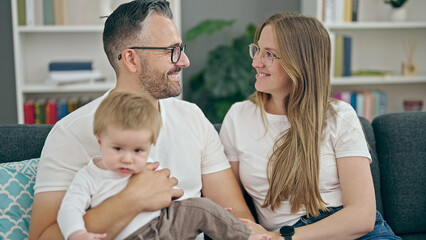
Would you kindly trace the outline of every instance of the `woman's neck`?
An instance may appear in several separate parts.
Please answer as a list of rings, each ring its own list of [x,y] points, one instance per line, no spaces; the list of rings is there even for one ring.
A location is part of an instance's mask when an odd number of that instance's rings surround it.
[[[287,110],[284,104],[284,100],[282,99],[275,98],[271,96],[265,103],[265,111],[268,113],[276,115],[287,115]]]

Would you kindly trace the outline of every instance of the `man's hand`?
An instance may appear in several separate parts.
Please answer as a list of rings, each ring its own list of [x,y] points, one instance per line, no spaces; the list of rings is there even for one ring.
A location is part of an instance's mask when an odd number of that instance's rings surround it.
[[[180,198],[184,193],[182,189],[172,188],[177,185],[178,181],[175,177],[170,177],[170,170],[168,169],[154,170],[158,168],[158,162],[154,163],[148,163],[146,167],[138,174],[132,176],[125,190],[123,190],[122,194],[127,195],[133,204],[136,204],[136,210],[139,212],[159,210],[169,206],[171,203],[172,199]]]

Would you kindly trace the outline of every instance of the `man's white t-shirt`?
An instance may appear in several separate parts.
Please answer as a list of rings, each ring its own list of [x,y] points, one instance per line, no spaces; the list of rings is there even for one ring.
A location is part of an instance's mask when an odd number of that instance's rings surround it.
[[[158,161],[162,167],[170,169],[172,175],[178,179],[177,187],[184,190],[184,197],[200,197],[202,186],[201,175],[217,172],[230,168],[229,163],[224,153],[223,148],[216,130],[198,107],[194,104],[174,98],[159,99],[162,121],[162,127],[156,145],[152,147],[149,155],[154,161]],[[100,155],[99,147],[93,132],[93,120],[95,112],[100,103],[109,93],[109,92],[76,110],[58,122],[52,129],[47,138],[41,154],[34,190],[36,194],[42,192],[67,190],[76,172],[89,163],[93,157]]]
[[[266,113],[267,132],[262,120],[259,108],[252,102],[247,100],[233,105],[227,114],[221,128],[220,135],[227,156],[230,161],[239,161],[239,174],[242,184],[254,201],[260,224],[270,231],[278,231],[281,226],[295,224],[301,216],[306,215],[306,211],[302,209],[296,214],[290,214],[291,207],[288,201],[283,201],[278,209],[273,211],[269,208],[262,208],[269,186],[266,170],[269,158],[278,135],[290,127],[288,120],[286,115],[275,115]],[[355,156],[371,158],[362,128],[356,113],[350,105],[341,101],[332,102],[332,107],[337,114],[328,114],[320,156],[320,168],[319,185],[321,197],[327,203],[327,207],[333,207],[342,206],[342,198],[338,175],[336,158]]]

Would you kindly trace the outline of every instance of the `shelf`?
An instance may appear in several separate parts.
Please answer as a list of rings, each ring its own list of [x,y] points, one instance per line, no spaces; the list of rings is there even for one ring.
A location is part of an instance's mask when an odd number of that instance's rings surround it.
[[[22,88],[22,92],[26,94],[35,93],[55,93],[88,92],[103,92],[107,91],[115,86],[115,83],[110,81],[106,82],[84,83],[61,85],[57,85],[37,84],[27,85]]]
[[[21,33],[74,33],[85,32],[102,33],[103,31],[103,26],[101,25],[74,25],[58,26],[53,25],[51,26],[21,26],[17,28],[18,32]]]
[[[352,22],[350,23],[341,23],[325,24],[325,27],[331,30],[366,30],[389,29],[426,29],[426,22]]]
[[[345,77],[333,78],[331,81],[331,85],[335,86],[352,85],[378,85],[399,84],[409,84],[422,83],[426,83],[426,76],[415,76],[411,77],[397,76],[375,77],[359,76],[355,76],[357,77]]]

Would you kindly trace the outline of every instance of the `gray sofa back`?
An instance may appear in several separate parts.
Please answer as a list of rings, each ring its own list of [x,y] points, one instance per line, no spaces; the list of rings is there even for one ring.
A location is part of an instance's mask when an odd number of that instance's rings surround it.
[[[373,120],[372,125],[375,135],[377,150],[377,155],[380,160],[381,188],[381,195],[383,202],[384,217],[394,231],[405,239],[426,239],[426,129],[426,112],[407,112],[409,113],[388,114],[377,117]]]
[[[0,163],[21,161],[24,160],[39,157],[46,138],[52,127],[52,125],[38,125],[13,124],[9,125],[0,125]]]

